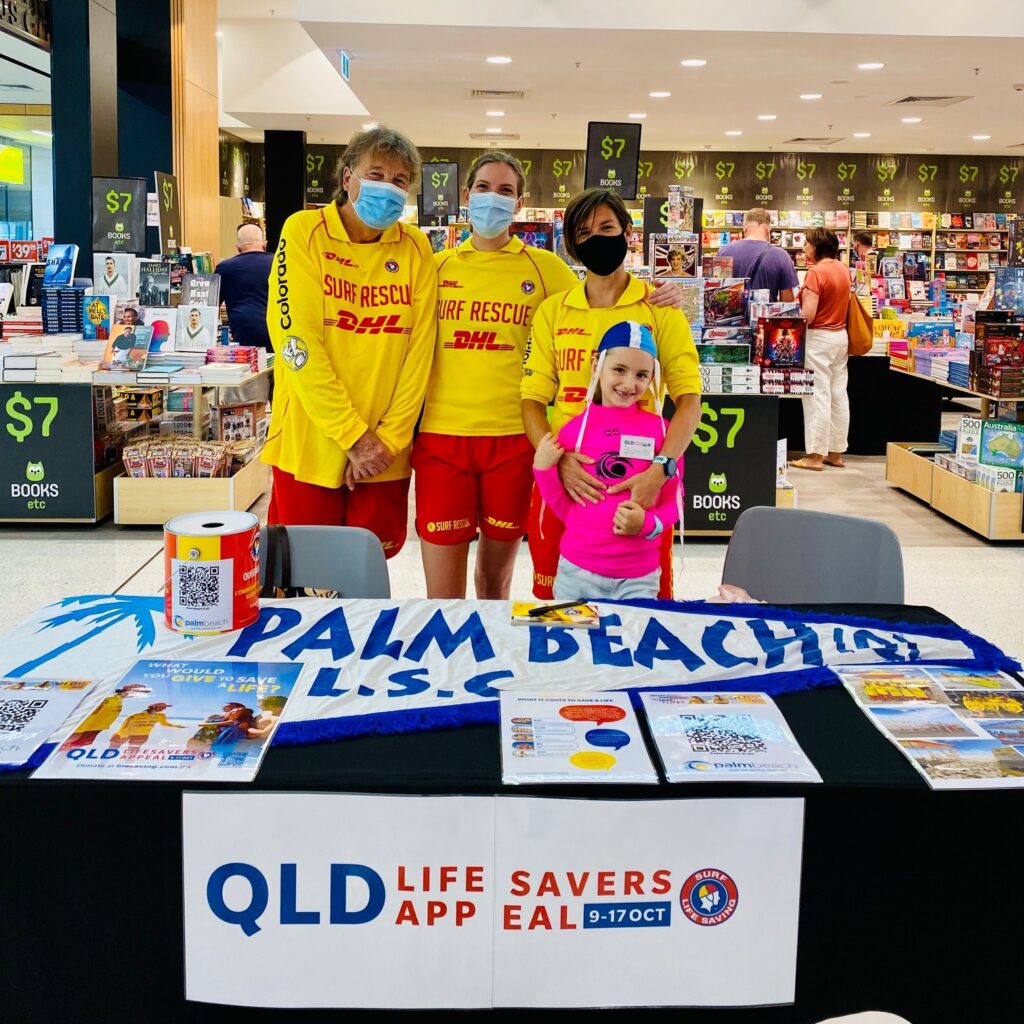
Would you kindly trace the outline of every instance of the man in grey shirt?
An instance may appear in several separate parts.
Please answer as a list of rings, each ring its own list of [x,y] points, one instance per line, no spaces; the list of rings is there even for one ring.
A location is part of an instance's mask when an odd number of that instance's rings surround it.
[[[770,215],[768,210],[761,208],[753,208],[744,215],[744,238],[727,244],[718,250],[718,257],[731,257],[733,261],[733,278],[750,278],[749,285],[750,290],[765,289],[770,290],[770,301],[793,301],[798,282],[793,262],[788,253],[770,242]]]

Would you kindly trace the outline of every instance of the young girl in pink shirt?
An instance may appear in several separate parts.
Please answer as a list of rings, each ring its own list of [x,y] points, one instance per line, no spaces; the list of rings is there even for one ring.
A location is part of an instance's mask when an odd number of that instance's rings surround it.
[[[650,328],[630,320],[615,325],[605,333],[595,353],[586,410],[566,423],[557,439],[549,432],[536,448],[534,473],[542,499],[566,525],[553,592],[557,600],[656,598],[660,586],[659,535],[678,521],[682,465],[657,453],[665,435],[666,425],[661,415],[641,410],[637,404],[650,387],[660,411],[660,379],[656,346]],[[645,470],[655,459],[663,464],[667,477],[654,507],[648,512],[631,500],[629,493],[605,494],[599,503],[576,503],[568,497],[558,477],[557,464],[567,448],[583,453],[594,461],[584,467],[601,481],[611,486]]]

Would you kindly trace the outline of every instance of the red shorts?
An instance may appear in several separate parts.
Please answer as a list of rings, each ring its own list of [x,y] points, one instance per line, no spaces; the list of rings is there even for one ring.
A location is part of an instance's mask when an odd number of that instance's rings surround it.
[[[319,525],[364,527],[379,537],[387,559],[395,556],[403,547],[407,535],[409,478],[375,483],[357,483],[353,492],[344,487],[332,488],[297,481],[292,475],[273,466],[273,488],[268,514],[268,523],[288,525]]]
[[[494,436],[454,436],[420,432],[413,445],[412,465],[416,475],[416,526],[421,539],[438,545],[454,545],[472,540],[478,529],[488,538],[501,541],[517,540],[525,534],[533,479],[532,468],[534,449],[525,435]]]
[[[559,558],[560,539],[564,530],[564,523],[546,506],[541,520],[541,498],[538,490],[534,488],[530,502],[528,526],[528,544],[533,564],[533,593],[540,600],[553,600],[552,589]],[[659,599],[670,601],[673,597],[673,587],[672,544],[675,528],[664,530],[661,538],[660,553],[661,582],[658,595]]]

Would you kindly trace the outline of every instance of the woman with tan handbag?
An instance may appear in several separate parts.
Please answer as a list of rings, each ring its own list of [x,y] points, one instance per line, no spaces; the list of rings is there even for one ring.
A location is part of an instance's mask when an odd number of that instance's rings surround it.
[[[802,399],[805,430],[805,455],[791,464],[798,468],[819,471],[826,465],[841,468],[845,465],[843,455],[848,446],[849,406],[847,391],[847,374],[848,346],[847,321],[851,299],[850,270],[838,260],[839,242],[835,232],[824,228],[814,228],[807,232],[804,250],[809,269],[800,296],[801,315],[808,321],[805,365],[814,370],[814,394]]]

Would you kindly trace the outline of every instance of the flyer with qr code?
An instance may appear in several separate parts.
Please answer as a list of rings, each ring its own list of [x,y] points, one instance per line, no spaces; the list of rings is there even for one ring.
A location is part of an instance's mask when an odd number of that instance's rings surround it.
[[[709,781],[782,782],[820,783],[822,779],[797,742],[785,719],[772,699],[766,693],[728,692],[644,692],[640,694],[653,739],[668,782]]]
[[[29,765],[36,753],[75,710],[92,684],[87,680],[9,679],[0,679],[0,769],[17,769]]]
[[[59,744],[32,778],[95,779],[159,779],[186,778],[190,781],[251,781],[255,776],[302,670],[302,664],[258,662],[139,660],[110,691],[87,699],[70,727],[60,730]]]

